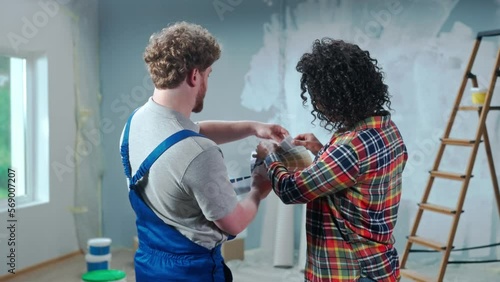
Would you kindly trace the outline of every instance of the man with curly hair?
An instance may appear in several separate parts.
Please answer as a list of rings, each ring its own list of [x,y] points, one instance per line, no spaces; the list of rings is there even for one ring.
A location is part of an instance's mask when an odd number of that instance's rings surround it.
[[[122,159],[129,186],[129,198],[137,217],[139,247],[134,259],[137,282],[163,281],[232,281],[231,272],[224,263],[221,253],[221,244],[244,230],[255,217],[260,201],[266,197],[271,190],[270,181],[265,177],[254,174],[251,189],[246,198],[239,202],[229,180],[221,151],[217,145],[241,139],[252,135],[266,139],[282,140],[287,131],[279,125],[248,121],[227,122],[219,121],[194,122],[189,118],[192,112],[201,112],[212,64],[219,59],[221,51],[216,39],[203,27],[191,23],[181,22],[164,28],[161,32],[152,35],[143,56],[155,87],[152,97],[129,118],[122,135],[121,149]]]
[[[301,74],[301,97],[305,105],[308,99],[306,93],[310,95],[314,120],[319,119],[322,127],[333,133],[329,141],[324,145],[311,133],[301,134],[294,138],[294,144],[304,146],[317,156],[308,168],[290,173],[283,164],[286,156],[278,154],[276,147],[264,142],[257,147],[257,158],[264,161],[275,193],[286,204],[307,203],[307,259],[305,275],[305,281],[396,281],[400,278],[398,255],[394,246],[393,232],[396,222],[402,187],[402,174],[407,158],[407,151],[399,130],[391,119],[388,87],[384,84],[382,71],[368,51],[363,51],[356,45],[329,38],[314,41],[311,53],[304,53],[297,65],[297,69]]]

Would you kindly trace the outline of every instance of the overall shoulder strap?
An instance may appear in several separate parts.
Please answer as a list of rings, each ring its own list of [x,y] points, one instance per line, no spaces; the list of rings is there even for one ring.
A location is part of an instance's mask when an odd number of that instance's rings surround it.
[[[206,137],[203,135],[187,129],[181,130],[170,136],[157,146],[148,156],[142,163],[137,171],[133,177],[131,174],[131,167],[129,157],[129,137],[130,127],[131,121],[133,116],[139,108],[131,114],[126,123],[123,135],[121,147],[120,151],[125,174],[129,180],[129,186],[132,190],[135,185],[149,170],[153,164],[165,151],[178,142],[186,138],[193,136]]]
[[[198,133],[191,130],[184,129],[177,132],[166,139],[155,148],[142,163],[136,173],[131,180],[131,185],[135,185],[149,170],[155,161],[167,150],[174,145],[180,141],[189,137],[193,136],[206,137],[203,135]]]
[[[123,133],[122,142],[120,147],[120,151],[125,174],[130,181],[131,177],[131,168],[129,160],[129,137],[130,125],[132,118],[139,108],[138,108],[134,110],[134,111],[129,117],[125,126],[124,132]]]

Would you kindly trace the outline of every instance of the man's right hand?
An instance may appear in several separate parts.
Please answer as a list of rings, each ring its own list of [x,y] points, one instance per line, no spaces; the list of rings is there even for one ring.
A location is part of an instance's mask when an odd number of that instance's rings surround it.
[[[303,133],[305,134],[300,134],[294,138],[293,143],[294,145],[299,146],[303,146],[310,151],[315,155],[320,151],[323,146],[323,144],[316,138],[314,134],[310,133]]]
[[[245,229],[255,217],[260,203],[269,194],[272,189],[271,186],[271,182],[268,178],[265,172],[258,173],[254,172],[261,169],[265,170],[265,165],[260,165],[252,174],[251,190],[247,194],[245,198],[239,202],[231,213],[220,219],[214,221],[218,228],[231,235],[237,235]]]
[[[271,182],[267,175],[264,173],[259,172],[260,169],[265,169],[265,165],[260,165],[252,174],[252,178],[251,189],[257,192],[260,196],[260,200],[262,200],[267,197],[270,192],[272,188]]]

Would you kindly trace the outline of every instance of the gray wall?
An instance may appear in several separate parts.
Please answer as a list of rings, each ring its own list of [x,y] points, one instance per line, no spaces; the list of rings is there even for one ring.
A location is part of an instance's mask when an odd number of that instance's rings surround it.
[[[171,22],[184,20],[201,24],[218,37],[224,48],[222,57],[215,65],[210,80],[204,111],[192,119],[254,119],[262,121],[277,121],[285,125],[293,135],[306,131],[313,132],[324,142],[329,135],[318,126],[312,128],[310,112],[302,107],[295,64],[303,52],[308,50],[313,39],[327,35],[357,43],[378,58],[386,73],[386,79],[393,98],[393,119],[398,123],[410,152],[410,157],[404,177],[404,191],[396,233],[397,247],[402,250],[427,178],[426,172],[431,167],[446,120],[446,114],[450,109],[477,31],[500,28],[498,13],[500,5],[493,1],[439,1],[435,0],[335,1],[196,1],[192,0],[166,1],[155,0],[139,1],[102,0],[99,4],[102,93],[102,117],[110,119],[115,127],[113,132],[104,136],[105,168],[103,187],[103,222],[105,235],[113,238],[116,244],[130,246],[135,232],[134,215],[128,203],[127,194],[118,151],[118,142],[122,126],[131,110],[140,105],[150,96],[152,90],[141,56],[149,35]],[[498,233],[498,215],[493,203],[484,155],[480,153],[476,167],[481,176],[470,183],[472,187],[487,187],[478,191],[471,188],[465,208],[470,212],[462,218],[456,245],[476,245],[493,241]],[[248,156],[257,141],[250,139],[239,143],[222,147],[230,173],[236,176],[247,174]],[[485,50],[477,60],[478,73],[484,82],[489,82],[491,65],[499,44],[497,39],[484,42]],[[247,248],[259,247],[264,213],[259,211],[258,217],[249,228],[246,243]],[[429,222],[423,225],[422,232],[436,238],[445,235],[443,219],[423,217]],[[437,203],[453,206],[456,202],[456,189],[442,190],[437,191],[430,199]],[[498,116],[494,115],[489,122],[496,159],[500,159],[498,147],[500,140]],[[474,131],[476,118],[461,116],[457,134]],[[451,151],[452,158],[443,164],[456,171],[464,170],[457,157],[466,153]],[[218,15],[213,3],[236,3],[234,8]],[[485,232],[478,234],[471,231],[476,223],[486,227]],[[482,256],[495,255],[486,251],[476,254]],[[484,209],[475,213],[474,207],[480,205]],[[299,223],[300,211],[295,215]],[[298,238],[298,226],[294,231]],[[439,183],[449,187],[453,184]]]

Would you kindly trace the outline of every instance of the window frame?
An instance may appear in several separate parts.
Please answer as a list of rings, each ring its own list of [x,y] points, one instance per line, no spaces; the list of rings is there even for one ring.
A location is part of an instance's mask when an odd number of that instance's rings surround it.
[[[23,177],[25,195],[15,197],[16,208],[21,208],[50,202],[49,201],[49,133],[48,88],[48,63],[46,54],[30,52],[23,52],[13,53],[9,51],[0,49],[0,55],[8,57],[24,59],[25,70],[24,75],[25,79],[23,92],[23,113],[19,114],[23,116],[23,121],[17,121],[11,120],[11,133],[13,127],[22,124],[24,127],[24,152],[18,154],[24,156],[24,170],[16,171],[16,179]],[[5,212],[8,207],[8,198],[0,200],[0,212]],[[14,137],[11,134],[11,144]],[[11,118],[14,117],[11,110]],[[11,98],[11,106],[13,102]]]

